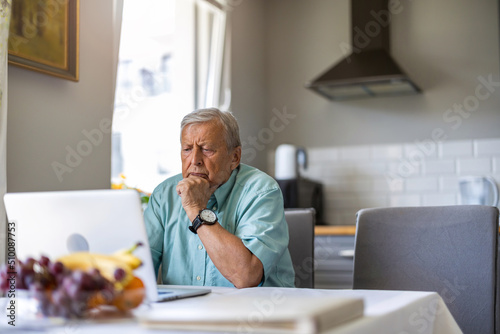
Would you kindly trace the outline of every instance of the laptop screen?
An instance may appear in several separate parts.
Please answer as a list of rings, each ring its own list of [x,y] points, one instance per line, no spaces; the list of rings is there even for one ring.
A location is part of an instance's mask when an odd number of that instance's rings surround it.
[[[138,242],[142,242],[143,246],[133,252],[143,261],[142,266],[135,270],[135,274],[142,279],[146,287],[148,300],[152,301],[156,300],[158,295],[152,260],[142,214],[142,208],[138,193],[134,190],[107,190],[91,190],[15,193],[9,193],[5,195],[4,200],[9,221],[16,229],[16,254],[21,260],[30,257],[39,258],[42,254],[54,259],[74,251],[86,250],[97,253],[110,254],[122,249],[128,249]]]

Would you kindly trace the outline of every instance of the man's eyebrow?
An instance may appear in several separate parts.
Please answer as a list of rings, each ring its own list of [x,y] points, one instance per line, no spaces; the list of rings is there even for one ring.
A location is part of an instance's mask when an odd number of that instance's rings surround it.
[[[197,144],[200,146],[213,146],[213,143],[212,143],[208,141],[202,141]]]

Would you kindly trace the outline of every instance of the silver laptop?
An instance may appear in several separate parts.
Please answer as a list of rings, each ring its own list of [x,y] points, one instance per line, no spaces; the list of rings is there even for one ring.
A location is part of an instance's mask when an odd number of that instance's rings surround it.
[[[9,223],[14,223],[16,230],[16,251],[18,258],[23,259],[30,257],[39,258],[42,254],[54,259],[62,255],[77,251],[86,251],[109,254],[121,249],[126,249],[138,242],[142,242],[143,246],[135,250],[134,254],[141,258],[143,265],[134,271],[137,276],[142,279],[146,287],[146,294],[148,301],[165,301],[207,294],[212,290],[205,288],[187,287],[157,286],[148,240],[143,219],[141,204],[138,193],[134,190],[88,190],[41,192],[9,193],[3,196]]]

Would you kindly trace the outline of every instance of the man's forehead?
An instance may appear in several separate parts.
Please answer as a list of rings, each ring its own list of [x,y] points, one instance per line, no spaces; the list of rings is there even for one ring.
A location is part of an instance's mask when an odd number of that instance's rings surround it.
[[[222,140],[221,131],[222,131],[221,126],[218,122],[214,121],[209,122],[197,123],[188,124],[182,131],[181,135],[183,140],[187,140],[194,139],[199,143],[210,142],[216,142]],[[189,136],[193,136],[194,134],[194,138],[186,138]]]

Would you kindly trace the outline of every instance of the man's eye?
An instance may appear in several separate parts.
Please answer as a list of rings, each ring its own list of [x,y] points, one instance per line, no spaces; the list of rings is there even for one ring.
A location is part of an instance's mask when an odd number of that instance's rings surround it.
[[[183,148],[182,150],[183,152],[187,152],[191,151],[191,148]]]

